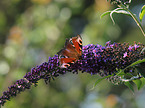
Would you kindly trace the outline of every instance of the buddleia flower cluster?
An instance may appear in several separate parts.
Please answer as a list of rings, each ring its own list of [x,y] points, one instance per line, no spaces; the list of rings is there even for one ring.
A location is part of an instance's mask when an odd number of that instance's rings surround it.
[[[145,47],[145,45],[138,43],[139,44],[135,43],[134,45],[130,45],[127,43],[122,43],[124,44],[118,43],[116,43],[110,44],[110,40],[109,42],[107,42],[105,46],[97,45],[90,44],[82,47],[82,58],[75,63],[73,64],[71,64],[71,66],[67,68],[60,68],[59,64],[59,60],[58,55],[56,55],[53,57],[49,57],[49,58],[48,62],[45,62],[38,66],[32,68],[30,72],[26,73],[26,75],[21,79],[16,81],[13,85],[9,86],[7,91],[4,91],[1,97],[0,98],[0,105],[4,105],[6,101],[10,100],[10,98],[16,96],[23,91],[27,90],[25,89],[30,89],[32,85],[37,86],[39,80],[42,79],[47,83],[51,81],[51,79],[54,79],[60,75],[62,75],[68,72],[76,73],[81,72],[83,73],[86,72],[92,75],[96,75],[97,74],[103,77],[110,75],[114,75],[110,78],[117,79],[119,78],[115,76],[118,72],[117,69],[123,69],[125,68],[134,62],[138,60],[141,60],[145,58],[145,52],[141,50]],[[125,73],[133,73],[135,68],[136,67],[132,67],[125,70]]]
[[[125,5],[131,3],[131,0],[110,0],[110,4],[111,3],[114,4],[120,5],[121,3]],[[107,0],[108,2],[109,0]]]

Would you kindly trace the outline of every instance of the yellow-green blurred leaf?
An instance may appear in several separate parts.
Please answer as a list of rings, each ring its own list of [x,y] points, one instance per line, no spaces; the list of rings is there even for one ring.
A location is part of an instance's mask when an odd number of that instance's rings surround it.
[[[139,16],[140,21],[142,22],[142,20],[145,14],[145,4],[142,8],[140,13]]]

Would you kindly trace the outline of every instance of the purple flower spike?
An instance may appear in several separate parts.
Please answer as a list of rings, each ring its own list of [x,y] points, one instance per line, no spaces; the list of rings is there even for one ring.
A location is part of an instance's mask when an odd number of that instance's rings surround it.
[[[141,53],[142,50],[145,46],[142,44],[136,44],[133,46],[128,46],[128,44],[126,43],[120,44],[122,43],[116,43],[110,44],[110,41],[106,43],[106,46],[102,47],[102,46],[97,44],[97,45],[90,44],[82,47],[82,58],[75,63],[70,65],[70,67],[66,68],[60,68],[59,65],[59,60],[58,55],[56,55],[53,57],[49,57],[49,58],[48,62],[45,62],[38,66],[32,68],[31,71],[31,72],[26,73],[26,74],[23,79],[17,80],[12,86],[8,87],[8,90],[2,93],[4,94],[0,97],[0,105],[4,105],[4,103],[12,97],[16,96],[21,92],[31,88],[31,85],[37,86],[37,84],[40,79],[45,79],[43,80],[47,83],[51,81],[51,79],[53,79],[57,77],[61,74],[63,75],[64,74],[67,72],[78,73],[78,71],[83,72],[81,73],[86,72],[92,74],[90,75],[98,74],[102,76],[102,77],[110,75],[114,75],[117,74],[117,70],[115,69],[123,69],[137,60],[145,58],[145,52]],[[125,72],[134,72],[134,68],[130,68]],[[118,81],[118,77],[114,76],[110,77],[113,78]]]

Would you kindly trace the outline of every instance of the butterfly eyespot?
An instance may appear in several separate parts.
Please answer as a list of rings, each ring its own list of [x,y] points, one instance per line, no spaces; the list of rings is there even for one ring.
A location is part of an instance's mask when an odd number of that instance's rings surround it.
[[[65,58],[65,56],[61,55],[61,58]]]
[[[79,42],[82,46],[82,40],[79,40]]]
[[[72,39],[70,39],[69,42],[73,45]]]
[[[67,64],[63,66],[69,67],[71,65]]]

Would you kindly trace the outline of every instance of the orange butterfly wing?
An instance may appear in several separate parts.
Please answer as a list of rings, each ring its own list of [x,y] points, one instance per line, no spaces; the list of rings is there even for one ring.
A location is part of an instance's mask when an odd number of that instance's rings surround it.
[[[66,40],[65,47],[63,49],[58,52],[59,59],[60,65],[61,68],[65,68],[69,67],[71,63],[75,63],[79,58],[80,60],[80,58],[82,54],[82,40],[80,35],[75,36],[77,37],[73,37],[68,40],[67,38]]]
[[[70,66],[70,64],[75,62],[77,60],[74,58],[62,58],[60,59],[61,67],[62,68],[66,68]]]
[[[76,51],[71,43],[67,40],[66,41],[64,49],[62,49],[59,53],[58,51],[58,55],[62,55],[69,58],[77,58],[77,54]]]
[[[82,54],[82,40],[80,35],[77,35],[77,37],[73,37],[72,40],[73,43],[76,50],[80,57]]]

